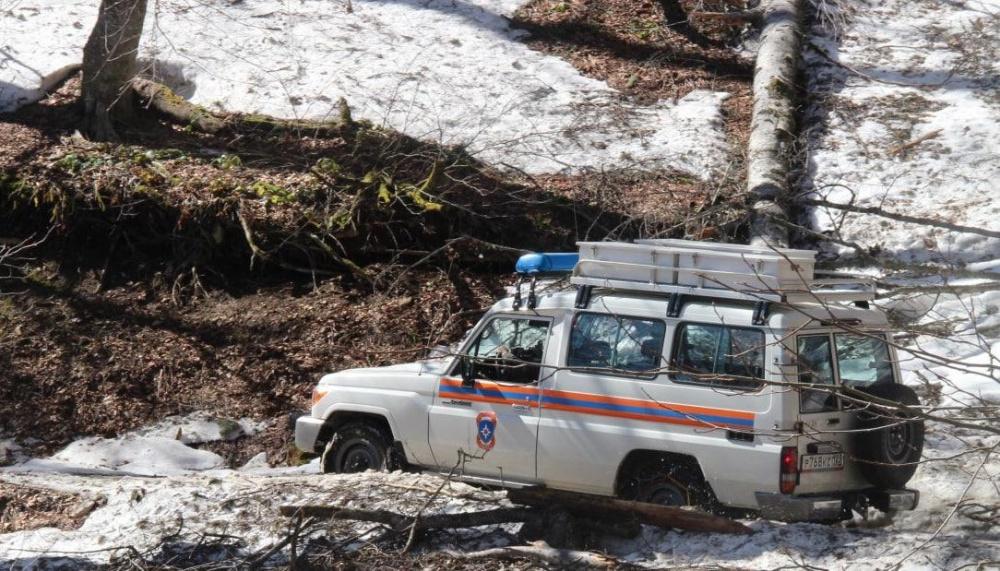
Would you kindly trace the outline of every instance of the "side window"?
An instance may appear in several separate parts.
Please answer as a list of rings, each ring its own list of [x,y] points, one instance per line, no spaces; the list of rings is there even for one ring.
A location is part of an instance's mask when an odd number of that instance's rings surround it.
[[[756,388],[761,385],[756,379],[762,379],[764,375],[765,338],[763,332],[756,329],[731,327],[711,324],[685,323],[678,327],[672,365],[675,371],[671,377],[678,381],[712,384],[738,388]]]
[[[468,352],[474,357],[474,376],[481,379],[520,383],[530,383],[538,380],[549,327],[549,321],[518,318],[498,317],[490,321],[483,329]]]
[[[797,341],[797,362],[799,382],[820,385],[835,385],[830,335],[813,335],[811,336],[798,336]],[[800,394],[800,410],[804,413],[831,411],[837,409],[837,398],[833,392],[820,389],[801,389]]]
[[[665,323],[661,321],[603,314],[579,313],[574,319],[570,340],[569,354],[567,360],[567,366],[605,369],[634,373],[642,373],[658,369],[662,366],[661,358],[665,333]]]

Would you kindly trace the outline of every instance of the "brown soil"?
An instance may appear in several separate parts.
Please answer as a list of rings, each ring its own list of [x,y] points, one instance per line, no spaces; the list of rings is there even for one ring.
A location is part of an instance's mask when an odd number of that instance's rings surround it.
[[[49,527],[66,530],[78,528],[90,513],[99,505],[99,501],[70,494],[6,483],[0,483],[0,534]]]

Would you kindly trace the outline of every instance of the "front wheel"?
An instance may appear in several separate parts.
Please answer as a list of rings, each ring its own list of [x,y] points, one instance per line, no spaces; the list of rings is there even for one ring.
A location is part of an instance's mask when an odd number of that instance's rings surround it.
[[[392,471],[402,467],[393,448],[391,436],[386,435],[383,430],[368,423],[351,423],[337,429],[324,451],[321,460],[322,472],[327,473],[357,473],[369,470],[380,471]]]

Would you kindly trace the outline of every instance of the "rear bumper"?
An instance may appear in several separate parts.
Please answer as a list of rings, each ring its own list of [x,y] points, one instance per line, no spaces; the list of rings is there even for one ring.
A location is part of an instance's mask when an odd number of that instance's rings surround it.
[[[818,496],[794,496],[776,493],[756,492],[756,498],[762,517],[775,520],[791,522],[806,521],[828,521],[849,518],[852,509],[871,506],[886,512],[911,510],[915,509],[919,501],[919,492],[915,490],[905,490],[873,490],[834,495]]]
[[[321,430],[324,424],[323,420],[306,415],[298,418],[295,422],[295,444],[297,448],[305,452],[312,453],[316,452],[315,448]]]

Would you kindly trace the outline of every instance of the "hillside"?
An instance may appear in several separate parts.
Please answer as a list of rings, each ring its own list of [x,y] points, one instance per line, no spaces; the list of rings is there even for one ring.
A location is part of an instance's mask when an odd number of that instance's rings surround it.
[[[149,109],[114,143],[94,143],[81,136],[79,56],[97,13],[95,0],[21,0],[0,4],[0,436],[0,562],[15,568],[213,568],[231,565],[287,567],[288,520],[275,516],[279,503],[324,502],[360,508],[454,513],[507,504],[501,492],[443,481],[435,474],[320,475],[317,462],[294,451],[288,416],[307,408],[316,378],[330,371],[423,359],[436,347],[455,343],[514,282],[513,261],[524,251],[574,251],[576,241],[665,237],[744,242],[750,218],[743,177],[757,36],[751,26],[699,25],[702,43],[666,24],[655,1],[573,0],[156,2],[151,5],[139,53],[145,77],[161,81],[182,98],[232,121],[224,132],[206,133]],[[817,249],[822,267],[863,272],[878,279],[880,305],[898,329],[904,379],[936,414],[973,427],[929,421],[923,463],[911,485],[922,492],[919,509],[892,518],[866,513],[840,524],[778,523],[745,515],[753,535],[696,534],[645,527],[638,539],[595,538],[554,567],[607,563],[614,568],[972,568],[1000,561],[997,434],[989,431],[1000,397],[1000,204],[993,189],[1000,176],[999,3],[994,0],[811,2],[803,48],[801,134],[796,142],[791,225],[794,246]],[[400,553],[407,539],[381,526],[337,521],[303,533],[299,564],[305,568],[530,568],[539,561],[518,550],[517,525],[431,533],[414,553]],[[730,9],[723,1],[701,3],[704,10]]]

